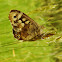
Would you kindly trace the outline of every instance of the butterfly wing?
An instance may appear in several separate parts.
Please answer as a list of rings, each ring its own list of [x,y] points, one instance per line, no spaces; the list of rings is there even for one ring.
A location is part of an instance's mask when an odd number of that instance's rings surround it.
[[[39,34],[40,36],[40,28],[37,23],[28,16],[22,12],[17,10],[11,10],[9,15],[9,19],[11,23],[12,24],[14,37],[18,39],[18,40],[22,40],[20,39],[25,40],[32,40],[38,36]]]

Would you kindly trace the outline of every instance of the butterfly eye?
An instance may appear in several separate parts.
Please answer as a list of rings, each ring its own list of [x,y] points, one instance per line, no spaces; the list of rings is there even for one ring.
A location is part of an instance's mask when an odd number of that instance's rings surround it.
[[[16,18],[16,16],[13,17]]]

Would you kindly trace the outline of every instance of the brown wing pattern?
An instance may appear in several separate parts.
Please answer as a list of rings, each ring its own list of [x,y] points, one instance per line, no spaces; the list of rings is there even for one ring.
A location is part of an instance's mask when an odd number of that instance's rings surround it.
[[[40,36],[40,28],[37,23],[28,16],[22,12],[17,10],[11,10],[9,15],[9,19],[11,23],[12,24],[14,37],[19,40],[32,40],[37,38],[38,36],[39,34]]]

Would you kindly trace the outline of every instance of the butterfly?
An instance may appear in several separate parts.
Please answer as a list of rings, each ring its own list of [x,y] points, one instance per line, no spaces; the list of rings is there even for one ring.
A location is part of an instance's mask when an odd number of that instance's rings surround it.
[[[13,33],[15,38],[19,40],[35,40],[40,37],[40,26],[32,19],[24,13],[18,10],[11,10],[9,14],[9,19],[13,28]]]

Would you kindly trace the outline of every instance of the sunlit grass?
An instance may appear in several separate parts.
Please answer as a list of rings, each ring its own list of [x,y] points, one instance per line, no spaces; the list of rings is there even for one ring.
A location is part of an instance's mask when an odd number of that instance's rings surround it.
[[[49,20],[46,18],[49,18],[45,16],[45,14],[46,12],[39,10],[37,8],[40,6],[40,10],[41,9],[41,5],[44,5],[43,4],[45,2],[41,1],[43,2],[42,4],[39,3],[41,3],[40,0],[39,1],[39,2],[32,0],[0,0],[0,62],[48,62],[52,61],[50,62],[56,62],[52,59],[53,57],[53,53],[54,53],[53,51],[57,40],[56,40],[57,38],[62,36],[62,32],[60,31],[57,32],[57,27],[56,29],[53,25],[54,29],[54,31],[52,31],[56,33],[56,35],[49,37],[45,39],[41,39],[34,41],[26,41],[22,42],[17,40],[13,37],[12,31],[12,27],[8,18],[8,17],[10,10],[15,9],[19,10],[25,13],[33,19],[40,25],[44,25],[45,26],[45,30],[44,31],[42,31],[46,33],[51,32],[51,31],[52,30],[48,31],[51,27],[52,28],[50,21],[46,21]],[[13,49],[15,53],[15,57],[13,57]],[[61,42],[62,40],[58,40]],[[43,10],[45,10],[44,7]],[[36,12],[36,8],[37,10]],[[61,24],[60,25],[61,27]]]

